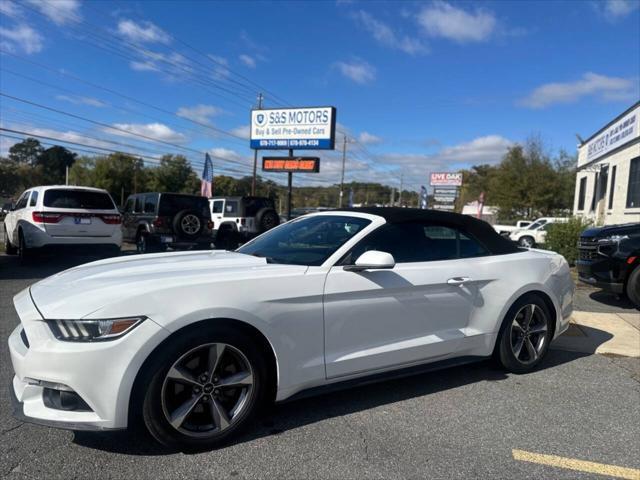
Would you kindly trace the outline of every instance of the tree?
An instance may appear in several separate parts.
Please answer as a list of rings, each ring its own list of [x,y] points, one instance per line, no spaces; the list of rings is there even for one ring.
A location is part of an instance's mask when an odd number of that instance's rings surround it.
[[[43,148],[37,139],[29,137],[22,141],[15,144],[9,148],[9,159],[18,163],[26,163],[31,165],[35,165],[39,156],[43,153]]]
[[[64,184],[66,176],[66,169],[71,168],[77,155],[61,146],[55,145],[43,151],[36,159],[36,164],[41,166],[45,183],[52,184]]]
[[[95,160],[89,157],[84,156],[77,159],[74,163],[69,172],[69,182],[71,185],[86,186],[94,185],[94,176]]]
[[[199,192],[200,186],[200,181],[186,157],[179,155],[164,155],[160,161],[160,165],[150,170],[149,186],[151,190],[156,191],[193,194]]]
[[[142,159],[121,153],[114,153],[104,157],[98,158],[95,162],[95,166],[93,170],[93,186],[105,189],[111,194],[115,201],[121,205],[130,194],[146,190],[147,177]]]
[[[12,197],[15,198],[26,189],[35,185],[42,184],[42,175],[39,167],[35,167],[27,163],[19,163],[13,160],[0,158],[0,196]]]

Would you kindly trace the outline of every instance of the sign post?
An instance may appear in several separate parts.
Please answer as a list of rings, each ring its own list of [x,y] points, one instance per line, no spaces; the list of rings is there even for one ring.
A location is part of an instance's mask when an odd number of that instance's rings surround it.
[[[319,157],[294,157],[294,149],[310,149],[315,150],[334,149],[335,141],[336,111],[335,107],[307,107],[302,108],[267,109],[251,110],[251,124],[250,147],[255,150],[288,150],[288,157],[263,157],[263,171],[284,172],[288,173],[287,218],[291,220],[292,198],[292,177],[294,172],[318,173],[320,162]]]

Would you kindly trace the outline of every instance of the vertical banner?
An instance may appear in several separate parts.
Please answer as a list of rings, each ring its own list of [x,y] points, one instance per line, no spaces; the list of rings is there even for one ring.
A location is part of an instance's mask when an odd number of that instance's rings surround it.
[[[427,190],[425,186],[421,186],[420,199],[420,209],[426,209],[427,207],[427,198],[428,200]]]
[[[201,181],[201,196],[208,198],[212,197],[213,171],[213,167],[212,160],[208,152],[205,156],[205,161],[202,174]]]

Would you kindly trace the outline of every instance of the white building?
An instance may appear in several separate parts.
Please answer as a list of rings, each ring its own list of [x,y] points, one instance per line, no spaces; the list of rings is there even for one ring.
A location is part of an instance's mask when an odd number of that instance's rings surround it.
[[[638,102],[600,129],[578,147],[578,167],[574,203],[574,215],[588,218],[598,225],[610,225],[634,222],[640,222],[640,102]]]

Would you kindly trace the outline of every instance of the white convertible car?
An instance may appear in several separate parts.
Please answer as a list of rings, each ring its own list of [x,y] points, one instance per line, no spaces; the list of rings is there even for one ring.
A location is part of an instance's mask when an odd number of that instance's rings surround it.
[[[139,418],[158,441],[175,448],[207,448],[220,443],[246,424],[260,406],[270,401],[282,401],[304,391],[335,384],[350,385],[374,378],[472,361],[493,356],[510,372],[523,373],[535,368],[542,360],[552,339],[567,329],[574,287],[566,260],[553,252],[519,249],[486,224],[468,216],[424,210],[371,208],[310,214],[277,227],[232,252],[222,251],[168,253],[112,258],[76,267],[40,281],[17,295],[14,301],[21,323],[8,339],[14,369],[13,392],[16,415],[30,422],[73,429],[104,430],[123,429]]]

